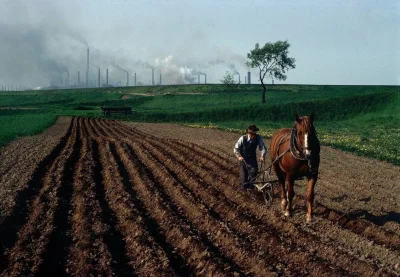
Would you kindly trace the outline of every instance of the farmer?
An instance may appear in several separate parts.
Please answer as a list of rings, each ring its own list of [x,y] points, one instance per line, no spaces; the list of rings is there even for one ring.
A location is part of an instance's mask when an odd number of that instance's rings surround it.
[[[240,180],[243,190],[247,190],[252,189],[253,184],[245,184],[250,180],[254,178],[257,174],[258,168],[256,151],[257,145],[261,152],[260,161],[263,162],[266,154],[266,149],[263,141],[261,136],[257,134],[258,128],[254,125],[250,125],[247,129],[247,135],[241,136],[235,145],[234,149],[234,153],[240,162]],[[248,178],[250,174],[250,179]]]

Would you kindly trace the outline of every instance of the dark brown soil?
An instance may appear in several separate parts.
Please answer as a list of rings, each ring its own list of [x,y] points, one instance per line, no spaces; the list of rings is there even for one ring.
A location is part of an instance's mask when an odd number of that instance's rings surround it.
[[[238,166],[233,154],[233,147],[240,134],[166,124],[143,124],[80,118],[64,118],[41,135],[16,141],[0,150],[0,230],[1,236],[0,259],[0,276],[41,276],[47,273],[80,276],[330,276],[400,276],[400,201],[398,193],[400,186],[400,168],[374,160],[362,158],[326,147],[322,148],[320,178],[316,185],[315,222],[306,225],[305,214],[305,181],[298,181],[296,185],[295,214],[290,218],[285,218],[279,208],[278,189],[271,205],[267,206],[256,192],[242,192],[238,183]]]

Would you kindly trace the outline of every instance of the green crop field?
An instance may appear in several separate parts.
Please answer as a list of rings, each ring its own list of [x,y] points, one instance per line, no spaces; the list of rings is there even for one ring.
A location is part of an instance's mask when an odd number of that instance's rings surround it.
[[[100,106],[124,106],[132,108],[134,114],[127,116],[117,115],[107,118],[136,121],[159,122],[172,122],[205,128],[218,128],[241,133],[249,124],[254,123],[261,127],[262,133],[265,137],[270,137],[275,130],[282,127],[293,127],[295,114],[306,115],[313,112],[317,118],[315,123],[320,139],[323,144],[349,151],[361,155],[386,161],[400,166],[400,154],[398,149],[400,138],[400,88],[396,86],[329,86],[307,85],[276,85],[268,87],[265,104],[261,103],[261,87],[257,85],[239,85],[229,92],[224,85],[183,85],[179,86],[132,87],[13,92],[0,92],[0,146],[18,137],[38,133],[52,124],[59,115],[78,116],[103,117]]]

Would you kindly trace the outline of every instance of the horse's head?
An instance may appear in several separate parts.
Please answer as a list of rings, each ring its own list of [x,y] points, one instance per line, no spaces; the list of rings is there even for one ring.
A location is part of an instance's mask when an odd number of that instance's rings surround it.
[[[319,144],[316,134],[316,131],[313,124],[314,120],[314,116],[312,113],[310,116],[306,116],[300,117],[296,114],[296,136],[303,154],[307,159],[311,156],[313,148],[317,143]]]

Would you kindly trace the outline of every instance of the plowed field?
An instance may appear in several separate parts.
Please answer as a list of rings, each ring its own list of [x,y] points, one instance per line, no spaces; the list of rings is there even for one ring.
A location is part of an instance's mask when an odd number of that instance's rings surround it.
[[[316,184],[315,223],[305,224],[305,183],[299,181],[296,186],[295,215],[286,219],[279,209],[278,189],[272,206],[266,206],[258,193],[241,191],[238,184],[238,165],[233,156],[233,146],[240,135],[213,130],[195,129],[173,125],[149,124],[131,124],[115,121],[81,118],[63,119],[43,134],[17,141],[0,150],[0,230],[1,234],[0,263],[0,276],[44,276],[47,272],[54,276],[64,275],[85,276],[380,276],[400,276],[400,172],[399,167],[347,154],[328,148],[321,148],[321,178]]]

